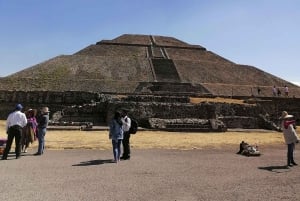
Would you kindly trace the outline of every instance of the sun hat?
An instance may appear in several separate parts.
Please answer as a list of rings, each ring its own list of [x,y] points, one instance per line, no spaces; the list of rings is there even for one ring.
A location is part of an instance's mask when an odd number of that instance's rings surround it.
[[[17,104],[15,108],[17,110],[22,110],[23,108],[24,107],[20,104]]]
[[[289,115],[287,111],[283,111],[281,116],[280,119],[285,119],[294,117],[292,116],[294,115]]]

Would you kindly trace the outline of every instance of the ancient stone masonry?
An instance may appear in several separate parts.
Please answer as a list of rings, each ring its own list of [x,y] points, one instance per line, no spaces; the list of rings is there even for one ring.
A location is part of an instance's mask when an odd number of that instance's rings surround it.
[[[107,125],[114,111],[125,107],[130,109],[130,114],[139,121],[140,126],[155,129],[207,131],[213,130],[224,131],[228,128],[257,128],[276,129],[281,111],[286,110],[300,119],[300,108],[299,104],[300,88],[294,84],[252,66],[237,64],[198,45],[189,44],[172,37],[161,36],[125,34],[111,40],[104,40],[88,46],[72,55],[61,55],[6,77],[0,78],[0,118],[5,119],[16,103],[22,103],[26,108],[39,108],[47,105],[51,110],[51,117],[53,121],[70,122],[90,122],[94,125]],[[221,103],[212,101],[195,104],[189,101],[190,97],[206,97],[214,98],[219,97],[245,100],[245,104]],[[286,85],[290,88],[290,97],[273,97],[272,90],[273,85],[280,88]],[[256,92],[259,86],[260,92]]]
[[[1,90],[0,93],[1,108],[0,111],[0,118],[2,119],[6,118],[8,113],[13,109],[16,103],[22,103],[26,109],[33,108],[40,108],[47,105],[53,112],[57,110],[62,110],[64,107],[72,105],[80,105],[85,103],[89,103],[100,99],[99,94],[86,92],[82,92],[70,91],[65,92],[43,91],[5,91]]]
[[[130,110],[130,115],[139,121],[139,125],[146,128],[159,129],[173,131],[226,131],[227,128],[257,128],[272,129],[276,130],[278,123],[278,118],[282,110],[286,110],[295,116],[299,120],[300,111],[298,99],[275,99],[266,101],[258,100],[253,104],[241,104],[209,102],[204,102],[197,104],[190,103],[189,96],[184,95],[180,96],[162,95],[126,95],[95,93],[68,91],[70,92],[20,92],[16,91],[8,93],[0,91],[0,95],[2,103],[0,109],[2,119],[6,118],[8,114],[17,102],[23,103],[26,108],[39,108],[46,105],[51,108],[51,120],[54,122],[90,122],[94,125],[107,125],[113,115],[114,111],[126,108]]]
[[[267,97],[272,96],[271,90],[272,86],[282,87],[286,85],[290,88],[291,96],[300,97],[300,88],[291,83],[270,74],[252,66],[243,65],[239,65],[216,54],[199,45],[192,45],[171,37],[147,35],[137,35],[125,34],[112,40],[103,40],[85,48],[72,55],[64,55],[58,56],[9,76],[0,79],[0,90],[35,91],[85,91],[97,93],[140,93],[137,89],[141,83],[151,83],[160,82],[162,87],[165,83],[176,88],[180,84],[184,85],[199,86],[204,93],[216,96],[248,96],[257,95],[255,89],[260,86],[261,90],[260,96]],[[186,89],[183,88],[177,91],[182,92],[189,93],[191,88],[187,87]],[[143,92],[152,93],[152,90],[144,90]]]
[[[227,129],[226,125],[221,121],[220,120],[212,119],[211,120],[205,119],[195,119],[191,118],[177,119],[167,119],[151,118],[150,117],[149,122],[151,128],[156,129],[168,131],[174,131],[179,132],[177,131],[192,132],[208,132],[212,131],[219,132],[225,132]]]

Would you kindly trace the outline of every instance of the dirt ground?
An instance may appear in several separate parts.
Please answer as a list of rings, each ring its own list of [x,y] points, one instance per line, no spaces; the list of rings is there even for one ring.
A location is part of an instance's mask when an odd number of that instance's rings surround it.
[[[207,133],[170,132],[154,131],[145,130],[139,131],[136,135],[132,135],[131,140],[131,146],[136,149],[151,149],[155,148],[160,149],[178,149],[182,150],[205,149],[210,148],[217,149],[237,147],[241,141],[245,141],[251,144],[255,144],[259,146],[271,146],[283,144],[283,138],[282,133],[274,131],[249,129],[238,130],[232,130],[222,133],[217,132],[215,133],[211,132]],[[48,130],[46,136],[46,149],[90,149],[111,150],[111,143],[108,137],[108,131],[106,127],[103,130],[95,131],[65,130]],[[6,138],[5,126],[5,121],[0,121],[0,138]],[[31,145],[32,149],[37,147],[37,142],[35,142]],[[297,132],[300,132],[298,128]]]
[[[24,153],[20,159],[16,159],[12,151],[7,160],[0,160],[1,185],[0,192],[2,200],[17,201],[21,200],[28,201],[52,201],[56,200],[65,201],[91,201],[95,200],[116,201],[139,201],[143,200],[156,201],[182,201],[223,200],[227,201],[238,200],[267,200],[278,201],[286,200],[293,201],[300,200],[299,190],[300,186],[300,166],[295,166],[291,168],[286,168],[286,147],[283,142],[282,133],[258,130],[245,130],[237,132],[215,133],[175,133],[146,131],[140,132],[131,138],[132,152],[131,160],[122,161],[117,164],[112,162],[113,157],[107,131],[92,132],[78,131],[48,131],[46,137],[46,150],[43,156],[33,156],[36,151],[37,142],[33,143],[28,153]],[[258,144],[262,155],[258,157],[247,157],[236,154],[241,139],[253,144]],[[296,145],[295,160],[300,163],[299,145]],[[5,132],[1,132],[0,137],[5,137]]]
[[[143,200],[156,201],[191,201],[214,200],[218,201],[247,200],[265,200],[280,201],[285,200],[294,201],[299,200],[300,178],[300,166],[295,166],[289,169],[284,166],[286,162],[286,154],[285,145],[271,148],[261,148],[263,155],[259,157],[247,157],[235,154],[235,150],[231,149],[173,150],[157,149],[137,150],[133,149],[131,160],[122,161],[117,164],[111,162],[112,152],[108,150],[89,150],[85,149],[63,150],[47,150],[43,156],[32,156],[33,150],[25,154],[19,159],[15,159],[13,154],[6,161],[0,161],[1,186],[0,191],[2,200],[17,201],[21,200],[30,201],[52,201],[56,200],[65,201],[91,201],[95,200],[116,201],[139,201]],[[296,152],[296,161],[300,162],[300,155]]]

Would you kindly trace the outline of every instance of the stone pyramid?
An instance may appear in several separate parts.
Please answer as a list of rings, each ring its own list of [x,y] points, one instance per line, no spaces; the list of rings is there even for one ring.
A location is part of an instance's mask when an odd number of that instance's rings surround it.
[[[300,96],[300,88],[289,82],[252,66],[237,64],[222,57],[214,53],[199,45],[192,45],[171,37],[161,36],[124,34],[112,40],[103,40],[87,47],[79,51],[72,55],[63,55],[55,57],[6,77],[0,79],[0,90],[41,91],[80,91],[108,93],[133,93],[137,94],[158,93],[177,93],[186,94],[193,93],[205,95],[224,96],[252,96],[256,94],[258,86],[261,90],[260,96],[272,96],[272,86],[281,87],[287,85],[294,96]]]

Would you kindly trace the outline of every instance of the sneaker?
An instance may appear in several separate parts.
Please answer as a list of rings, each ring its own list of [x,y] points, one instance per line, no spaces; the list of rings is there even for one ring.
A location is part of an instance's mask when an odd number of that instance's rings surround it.
[[[291,164],[297,166],[298,164],[294,162],[291,162]]]

